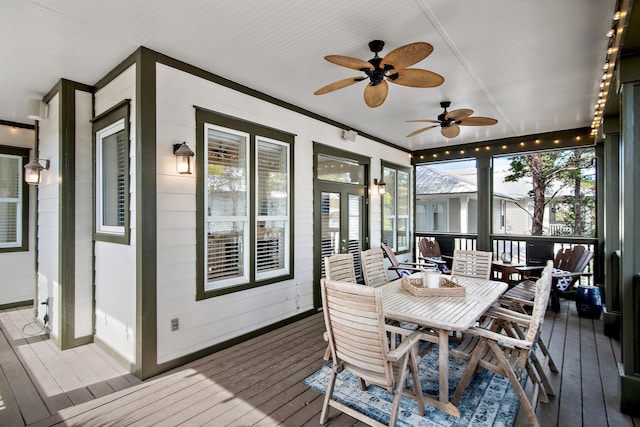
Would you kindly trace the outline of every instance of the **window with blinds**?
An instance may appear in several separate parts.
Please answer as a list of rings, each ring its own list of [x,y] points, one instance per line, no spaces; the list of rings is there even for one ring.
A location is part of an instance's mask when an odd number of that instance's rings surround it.
[[[23,189],[22,184],[23,157],[18,155],[0,154],[0,248],[16,248],[22,246],[22,203],[23,197],[22,193]]]
[[[249,252],[247,247],[248,235],[249,159],[248,155],[249,139],[248,134],[211,126],[207,130],[207,175],[206,179],[207,213],[207,280],[210,285],[216,287],[245,283],[248,279],[247,269]]]
[[[288,210],[289,202],[289,145],[280,142],[258,137],[257,141],[256,170],[256,205],[257,209],[256,254],[256,278],[259,279],[281,274],[286,268],[288,246],[284,243],[289,241],[287,231],[289,227],[289,214]]]
[[[410,173],[408,169],[387,164],[383,164],[382,171],[382,176],[386,186],[386,192],[382,198],[382,203],[383,219],[382,230],[383,240],[396,252],[408,251],[410,247]]]
[[[290,143],[254,134],[258,125],[233,129],[209,123],[204,123],[204,144],[206,155],[204,183],[205,229],[206,236],[204,292],[227,292],[231,289],[241,289],[290,274],[290,212],[291,150]]]
[[[123,243],[128,243],[128,227],[129,165],[128,110],[128,103],[120,108],[110,112],[104,117],[100,117],[94,120],[95,151],[95,192],[96,196],[95,221],[95,239]]]

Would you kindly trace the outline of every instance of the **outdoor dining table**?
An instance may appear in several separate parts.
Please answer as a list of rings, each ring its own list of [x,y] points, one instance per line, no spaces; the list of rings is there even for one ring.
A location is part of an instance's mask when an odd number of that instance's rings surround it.
[[[478,319],[490,308],[507,289],[508,285],[504,282],[466,277],[456,276],[458,283],[466,288],[466,295],[453,297],[435,296],[416,296],[402,287],[401,280],[395,280],[380,287],[382,291],[384,315],[388,319],[416,324],[423,328],[423,340],[438,344],[439,350],[439,396],[438,400],[425,396],[429,403],[441,410],[458,417],[460,416],[459,409],[449,401],[448,371],[449,337],[450,332],[463,331],[473,326]]]

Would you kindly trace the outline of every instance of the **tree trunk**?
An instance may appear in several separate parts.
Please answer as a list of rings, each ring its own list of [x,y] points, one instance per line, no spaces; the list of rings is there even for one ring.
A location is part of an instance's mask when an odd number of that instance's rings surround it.
[[[532,173],[532,179],[534,203],[531,234],[534,235],[543,235],[543,225],[545,201],[545,192],[546,186],[542,172],[542,154],[536,153],[527,156],[528,165]]]
[[[581,203],[581,178],[579,174],[574,178],[574,202],[573,206],[574,212],[574,236],[582,236],[583,226]]]

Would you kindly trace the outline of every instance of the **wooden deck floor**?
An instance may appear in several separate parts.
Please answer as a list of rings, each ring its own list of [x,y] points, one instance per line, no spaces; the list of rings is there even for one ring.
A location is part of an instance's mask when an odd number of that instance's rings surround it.
[[[200,425],[317,426],[322,402],[322,395],[304,386],[301,381],[320,367],[326,344],[321,337],[324,329],[321,315],[316,315],[199,360],[141,383],[123,370],[94,344],[61,352],[44,336],[24,337],[21,329],[30,322],[31,309],[10,309],[0,314],[0,426],[103,426]],[[616,364],[619,359],[619,343],[604,336],[601,322],[579,318],[572,303],[564,300],[559,314],[548,313],[544,326],[544,336],[562,373],[550,375],[558,395],[548,403],[538,405],[537,414],[542,426],[640,426],[640,420],[620,414],[618,377]],[[329,426],[360,426],[355,420],[332,409]],[[525,417],[519,416],[515,425],[526,425]]]

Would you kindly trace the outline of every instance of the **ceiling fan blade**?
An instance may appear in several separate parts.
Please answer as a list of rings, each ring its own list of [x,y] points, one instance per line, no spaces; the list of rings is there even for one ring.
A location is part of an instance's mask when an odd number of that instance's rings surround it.
[[[374,86],[370,84],[365,88],[364,94],[364,98],[365,102],[369,107],[374,108],[379,106],[383,104],[387,96],[388,90],[388,86],[386,81],[382,80],[379,84]]]
[[[430,129],[435,128],[433,127],[437,127],[440,125],[433,125],[431,126],[425,127],[417,130],[413,132],[408,134],[407,137],[411,137],[418,134]]]
[[[356,70],[360,70],[364,68],[372,70],[374,69],[373,65],[366,61],[361,59],[350,57],[338,55],[329,55],[324,57],[328,61],[338,65]]]
[[[468,117],[460,121],[459,125],[472,126],[481,126],[494,125],[498,122],[496,119],[485,117],[475,116],[477,117]]]
[[[346,87],[365,79],[365,77],[351,77],[334,82],[319,89],[314,92],[314,95],[319,95],[324,94]]]
[[[473,110],[469,109],[458,109],[451,111],[446,114],[445,119],[449,119],[457,121],[460,120],[464,119],[472,115],[473,114]]]
[[[423,119],[421,120],[408,120],[405,122],[419,122],[436,123],[441,123],[441,122],[437,120]]]
[[[407,69],[399,70],[398,72],[387,78],[387,80],[393,83],[405,86],[427,88],[440,86],[444,82],[444,78],[438,74],[427,70],[409,68]],[[397,78],[392,77],[397,75]]]
[[[434,47],[430,44],[425,42],[417,42],[402,46],[397,48],[389,52],[383,59],[381,63],[382,69],[386,65],[390,65],[396,70],[403,69],[419,62],[424,59],[432,53]]]
[[[446,137],[447,138],[453,138],[459,135],[460,131],[460,127],[455,124],[450,125],[452,126],[447,127],[443,127],[441,131],[442,135]]]

